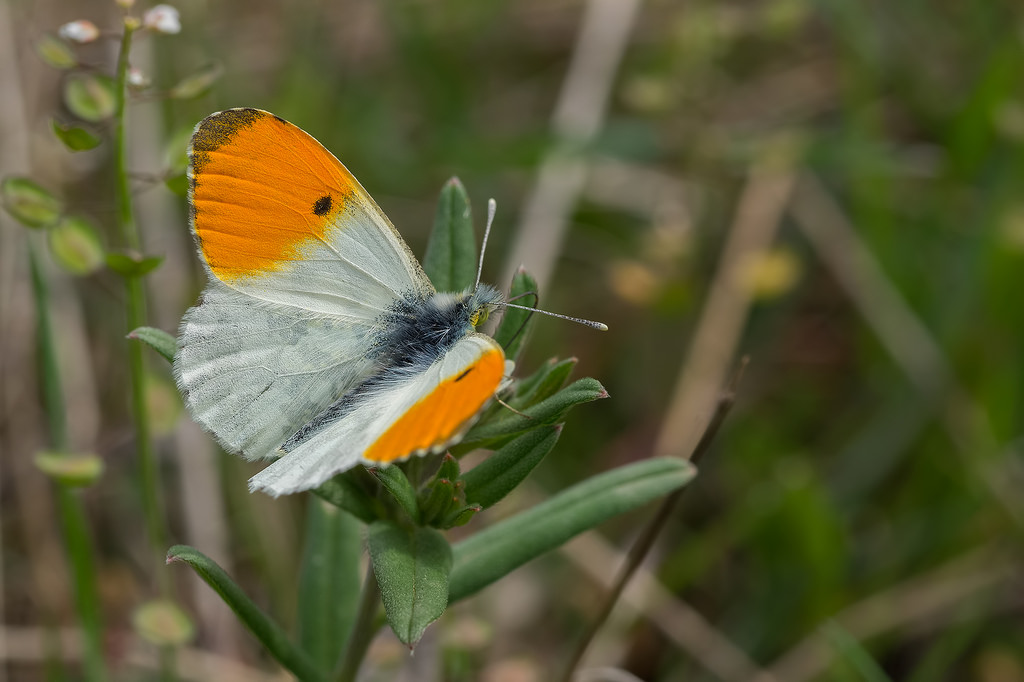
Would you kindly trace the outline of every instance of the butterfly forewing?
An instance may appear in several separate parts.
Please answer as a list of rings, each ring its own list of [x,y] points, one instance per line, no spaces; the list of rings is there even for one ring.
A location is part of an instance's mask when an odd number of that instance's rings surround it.
[[[199,304],[188,311],[183,319],[175,362],[175,377],[195,420],[211,431],[226,448],[253,458],[273,456],[285,439],[375,370],[369,352],[377,319],[399,297],[421,298],[434,291],[401,237],[361,186],[336,158],[304,131],[268,113],[253,109],[235,109],[212,115],[198,125],[190,149],[190,195],[193,231],[212,279]]]

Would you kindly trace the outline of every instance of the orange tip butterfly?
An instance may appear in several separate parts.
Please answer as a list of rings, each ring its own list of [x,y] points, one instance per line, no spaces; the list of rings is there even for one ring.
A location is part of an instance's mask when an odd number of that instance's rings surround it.
[[[348,170],[314,138],[281,118],[261,110],[245,108],[214,113],[198,124],[189,149],[189,221],[210,280],[199,301],[182,319],[173,372],[192,417],[226,448],[249,459],[276,459],[249,481],[249,487],[276,496],[313,488],[355,465],[381,466],[446,449],[458,441],[512,372],[499,343],[474,329],[495,307],[513,306],[493,287],[479,284],[461,293],[437,292],[397,230]],[[568,318],[603,330],[600,323]],[[490,202],[488,228],[495,208]]]

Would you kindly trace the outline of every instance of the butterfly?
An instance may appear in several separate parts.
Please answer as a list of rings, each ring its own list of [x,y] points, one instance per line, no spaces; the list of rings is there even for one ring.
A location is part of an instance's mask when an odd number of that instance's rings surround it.
[[[479,284],[462,292],[437,292],[395,227],[348,170],[313,137],[283,119],[265,111],[245,107],[212,114],[197,125],[189,149],[189,220],[209,282],[200,299],[182,318],[174,362],[174,376],[189,412],[225,449],[251,459],[276,460],[249,480],[249,488],[277,496],[317,487],[330,478],[357,465],[383,466],[423,454],[441,452],[457,442],[512,373],[500,344],[475,329],[496,307],[511,306],[494,287]]]

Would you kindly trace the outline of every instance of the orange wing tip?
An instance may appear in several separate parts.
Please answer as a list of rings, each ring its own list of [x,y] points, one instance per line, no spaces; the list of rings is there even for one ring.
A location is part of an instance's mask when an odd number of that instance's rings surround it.
[[[414,455],[437,452],[457,442],[502,382],[505,367],[504,354],[496,348],[488,350],[469,366],[444,380],[430,393],[421,399],[408,410],[364,452],[363,459],[371,463],[389,463],[406,459]]]
[[[301,129],[267,112],[256,109],[232,109],[207,117],[197,126],[190,148],[191,211],[193,228],[207,263],[218,278],[229,281],[277,272],[308,256],[309,250],[329,241],[329,232],[342,225],[341,213],[358,188],[356,181],[329,151]]]

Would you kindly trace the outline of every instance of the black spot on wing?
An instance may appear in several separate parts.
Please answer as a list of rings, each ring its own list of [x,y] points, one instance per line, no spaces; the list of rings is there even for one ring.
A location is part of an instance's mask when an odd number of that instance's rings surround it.
[[[324,216],[329,212],[332,206],[332,198],[329,194],[321,197],[313,204],[313,213],[318,216]]]

